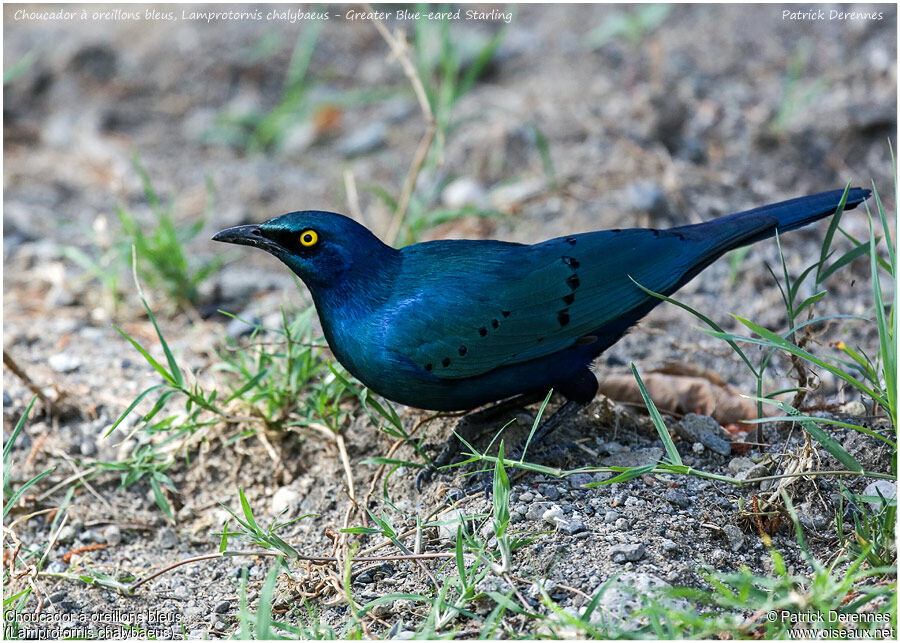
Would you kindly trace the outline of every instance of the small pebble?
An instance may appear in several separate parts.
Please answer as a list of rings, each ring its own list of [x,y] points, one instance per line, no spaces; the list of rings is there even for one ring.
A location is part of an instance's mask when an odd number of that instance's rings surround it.
[[[225,614],[231,609],[231,605],[230,601],[226,600],[222,600],[214,607],[213,611],[218,614]]]
[[[61,544],[68,544],[74,541],[76,534],[76,529],[71,525],[65,525],[60,531],[56,541]]]
[[[559,523],[564,520],[564,515],[561,507],[554,505],[544,511],[541,517],[543,521],[555,527]]]
[[[558,523],[558,531],[570,535],[571,535],[586,531],[585,523],[578,517],[574,516],[569,518],[565,519]]]
[[[86,438],[81,441],[79,449],[81,455],[87,457],[92,457],[97,454],[97,450],[96,439],[92,438]]]
[[[701,439],[701,443],[707,448],[714,452],[724,456],[731,455],[731,447],[730,443],[718,435],[710,434],[705,434]]]
[[[685,509],[689,507],[691,503],[691,499],[685,494],[675,489],[670,488],[665,492],[664,497],[668,502],[682,509]]]
[[[623,563],[627,561],[634,562],[639,560],[645,555],[645,549],[643,545],[639,543],[633,544],[623,544],[612,547],[609,552],[609,558],[614,562],[619,563]]]
[[[559,499],[561,495],[559,488],[554,485],[546,484],[538,485],[538,489],[545,498],[550,501],[554,501]]]
[[[455,543],[459,524],[465,520],[466,514],[464,510],[460,509],[455,509],[446,513],[441,519],[441,523],[438,527],[438,535],[440,539],[448,542]]]
[[[551,507],[552,503],[543,501],[538,502],[534,502],[529,505],[526,511],[526,518],[529,520],[540,520],[545,512]]]
[[[728,468],[732,475],[736,475],[743,471],[751,469],[755,464],[751,459],[744,456],[738,456],[729,461]]]
[[[467,206],[480,206],[485,202],[486,193],[483,187],[476,181],[468,177],[461,177],[445,187],[442,193],[441,198],[444,206],[451,209],[457,209]]]
[[[110,525],[104,530],[103,535],[104,538],[107,543],[114,546],[120,544],[122,540],[121,528],[116,525]]]
[[[711,417],[694,413],[688,413],[673,427],[677,435],[690,442],[702,442],[703,436],[708,434],[721,435],[722,429],[716,420]]]
[[[66,373],[76,371],[81,367],[82,363],[81,359],[74,355],[63,353],[58,353],[48,358],[47,363],[55,372]]]
[[[272,513],[278,515],[287,510],[288,512],[298,504],[301,498],[299,492],[293,488],[285,486],[280,488],[273,494],[271,502]]]
[[[579,489],[588,484],[594,482],[594,477],[590,474],[580,473],[571,475],[567,479],[570,487],[574,489]]]
[[[376,151],[385,145],[387,140],[387,127],[384,122],[374,121],[350,133],[343,137],[337,144],[337,149],[347,158],[362,155]]]
[[[739,527],[733,524],[729,524],[722,528],[733,552],[737,552],[744,548],[746,537]]]
[[[872,496],[876,499],[868,502],[870,508],[876,512],[882,509],[883,504],[879,496],[879,492],[887,500],[896,499],[897,493],[897,488],[896,484],[888,480],[876,480],[867,485],[862,494],[868,496]]]
[[[175,531],[168,527],[164,527],[158,533],[158,537],[159,546],[164,549],[172,549],[179,543],[179,539]]]

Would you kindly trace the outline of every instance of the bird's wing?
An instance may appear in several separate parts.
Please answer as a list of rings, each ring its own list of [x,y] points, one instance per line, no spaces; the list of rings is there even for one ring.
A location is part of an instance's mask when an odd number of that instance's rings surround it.
[[[698,245],[668,231],[636,229],[597,232],[556,239],[532,246],[483,242],[440,242],[407,247],[403,272],[389,301],[389,322],[385,327],[386,346],[437,378],[450,379],[473,377],[502,366],[528,361],[564,350],[579,342],[590,342],[592,335],[652,298],[637,288],[630,278],[657,292],[674,288],[698,260]]]

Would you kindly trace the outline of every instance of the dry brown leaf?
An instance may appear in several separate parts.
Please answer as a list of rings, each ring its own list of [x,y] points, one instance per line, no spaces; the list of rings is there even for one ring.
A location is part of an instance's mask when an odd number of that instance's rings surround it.
[[[652,371],[642,375],[642,379],[653,402],[661,412],[676,415],[695,413],[711,416],[723,426],[739,423],[743,420],[755,417],[756,407],[754,402],[740,397],[738,392],[724,384],[718,377],[711,378],[706,374],[674,374],[671,368],[659,371]],[[600,382],[599,392],[616,401],[643,406],[643,399],[634,376],[625,374],[606,377]]]

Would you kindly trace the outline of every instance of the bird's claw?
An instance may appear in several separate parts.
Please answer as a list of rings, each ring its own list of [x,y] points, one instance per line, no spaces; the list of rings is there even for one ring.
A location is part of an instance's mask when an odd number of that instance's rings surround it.
[[[421,493],[424,487],[428,485],[432,480],[436,469],[433,464],[427,464],[421,469],[417,473],[414,484],[417,492]]]
[[[465,488],[467,495],[477,495],[483,492],[486,499],[490,500],[492,495],[493,487],[493,469],[487,469],[473,474],[472,478],[474,482]]]

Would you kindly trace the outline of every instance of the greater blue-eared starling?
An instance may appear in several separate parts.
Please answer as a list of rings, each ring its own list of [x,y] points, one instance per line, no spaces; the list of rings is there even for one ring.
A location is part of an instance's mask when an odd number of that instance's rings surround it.
[[[214,240],[262,248],[285,263],[309,288],[327,341],[336,358],[367,387],[390,400],[418,408],[442,411],[467,410],[522,394],[542,394],[552,388],[566,397],[568,410],[591,401],[598,389],[591,362],[661,301],[635,285],[669,296],[727,251],[802,227],[836,212],[844,191],[836,190],[772,204],[698,224],[662,229],[615,229],[562,236],[532,245],[492,240],[444,240],[419,243],[396,249],[385,244],[364,226],[340,214],[318,211],[291,212],[257,225],[243,225],[220,231]],[[869,197],[868,189],[848,189],[845,208],[852,209]],[[554,425],[549,420],[533,439],[544,438]]]

